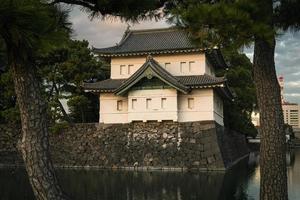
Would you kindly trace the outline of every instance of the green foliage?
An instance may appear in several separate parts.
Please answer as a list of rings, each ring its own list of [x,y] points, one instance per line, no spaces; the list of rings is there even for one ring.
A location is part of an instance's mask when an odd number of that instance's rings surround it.
[[[98,121],[98,102],[95,101],[96,96],[91,94],[84,94],[81,87],[82,81],[89,81],[102,80],[108,77],[109,71],[108,65],[100,60],[98,60],[94,57],[87,41],[77,41],[69,40],[66,46],[54,50],[40,57],[39,72],[41,77],[44,81],[46,96],[51,104],[51,114],[53,121],[62,120],[77,122],[94,122]],[[70,99],[72,107],[70,110],[70,117],[67,116],[59,100],[63,98]],[[81,107],[80,101],[77,97],[82,95],[87,99],[85,107]],[[85,114],[77,114],[85,111]],[[89,108],[94,107],[93,110]],[[74,99],[76,103],[74,103]]]
[[[251,121],[251,114],[253,110],[253,107],[256,103],[256,95],[254,83],[252,75],[252,65],[249,59],[245,54],[242,54],[235,51],[231,51],[229,52],[225,52],[224,55],[226,59],[232,66],[226,71],[219,72],[219,75],[225,75],[228,81],[228,86],[232,89],[236,96],[233,102],[225,101],[224,104],[224,122],[226,126],[232,129],[247,135],[255,136],[257,133],[256,129]]]
[[[14,105],[16,106],[10,107],[8,108],[0,111],[0,124],[3,123],[8,124],[6,123],[11,124],[19,124],[21,123],[20,118],[20,114],[18,106]]]
[[[252,44],[256,38],[263,38],[264,40],[272,42],[274,35],[281,33],[281,30],[286,30],[290,29],[299,30],[300,26],[300,16],[299,11],[300,5],[300,1],[294,0],[279,0],[273,1],[273,13],[269,13],[269,1],[253,0],[231,0],[227,1],[221,0],[188,0],[184,1],[180,0],[176,0],[168,2],[164,10],[168,14],[169,21],[185,29],[191,34],[194,39],[195,43],[203,47],[210,47],[219,46],[234,49],[238,48],[242,46]]]
[[[252,134],[253,126],[250,122],[250,116],[252,109],[252,105],[257,101],[253,98],[255,96],[251,73],[251,63],[240,56],[232,53],[235,49],[255,43],[255,41],[262,40],[269,44],[273,44],[274,38],[277,34],[281,34],[282,30],[286,30],[290,29],[299,30],[300,26],[300,16],[299,11],[300,5],[300,1],[294,0],[278,0],[272,1],[250,0],[188,0],[184,1],[180,0],[169,1],[164,9],[169,15],[169,21],[176,24],[190,33],[195,43],[203,48],[222,47],[230,51],[227,57],[233,67],[226,74],[230,86],[233,88],[237,95],[236,101],[225,106],[224,112],[227,115],[225,123],[231,127],[240,131],[244,131],[248,134]],[[266,61],[272,64],[273,60]],[[263,59],[259,62],[265,62]]]
[[[34,64],[36,56],[42,52],[49,51],[53,46],[61,45],[64,40],[69,37],[70,29],[70,24],[67,19],[68,13],[60,9],[60,7],[48,5],[37,0],[0,0],[0,36],[3,40],[6,46],[7,54],[9,63],[14,62],[18,62],[27,63],[28,67]]]
[[[60,7],[46,4],[36,0],[0,0],[0,69],[1,73],[0,78],[0,119],[1,123],[20,123],[19,116],[13,84],[12,74],[9,68],[10,65],[17,64],[25,68],[35,68],[38,55],[45,53],[58,46],[62,45],[69,36],[70,30],[69,23],[67,19],[68,13],[60,9]]]
[[[56,49],[41,57],[41,64],[43,65],[41,69],[41,73],[45,75],[46,82],[54,82],[61,85],[66,91],[71,92],[79,88],[82,82],[86,80],[94,80],[92,79],[100,80],[104,79],[108,73],[108,66],[105,66],[103,62],[97,61],[88,45],[90,44],[86,41],[69,40],[65,47]]]
[[[141,1],[133,0],[96,0],[98,1],[92,0],[49,0],[50,2],[55,3],[64,3],[81,6],[83,10],[90,14],[90,17],[108,17],[115,16],[119,17],[124,20],[129,20],[136,21],[141,19],[150,18],[161,18],[161,13],[159,9],[163,6],[166,0],[145,0]]]
[[[300,7],[300,1],[296,0],[278,0],[274,3],[278,5],[274,7],[274,13],[275,17],[274,22],[277,28],[278,27],[279,29],[288,30],[288,29],[299,30],[300,28],[300,11],[299,13]]]
[[[11,72],[7,70],[7,69],[4,65],[2,71],[0,68],[0,124],[3,123],[11,123],[13,124],[20,123],[20,119],[19,110],[16,104],[16,98],[15,96],[13,84]]]
[[[69,124],[66,122],[62,122],[60,123],[56,123],[52,125],[49,129],[52,134],[56,134],[57,135],[62,133],[65,129],[69,127]]]
[[[82,123],[87,122],[97,122],[99,119],[99,113],[98,115],[99,109],[99,105],[97,96],[87,93],[83,93],[75,96],[72,96],[67,103],[69,107],[70,115],[73,121]]]
[[[51,121],[71,121],[66,113],[59,99],[66,98],[78,95],[82,93],[81,84],[84,81],[90,81],[101,80],[108,76],[108,68],[104,63],[96,60],[89,47],[88,41],[74,41],[69,39],[70,25],[67,20],[69,14],[56,6],[44,4],[34,0],[26,1],[20,1],[8,0],[1,3],[0,10],[4,11],[0,14],[0,69],[2,70],[0,78],[0,119],[1,123],[5,123],[9,121],[18,120],[19,115],[17,111],[16,102],[11,74],[7,69],[8,63],[6,62],[8,57],[10,61],[17,61],[12,59],[12,54],[16,54],[15,50],[6,54],[7,51],[15,48],[19,57],[18,60],[26,63],[24,67],[37,67],[39,71],[39,79],[42,83],[43,94],[49,105],[49,114]],[[94,119],[88,118],[89,121],[98,121],[98,111],[95,109],[93,114],[89,116],[95,116]],[[90,94],[86,96],[92,99],[88,102],[94,103],[93,98]],[[32,19],[29,25],[25,19]],[[15,38],[10,38],[6,35],[11,35]],[[4,12],[8,8],[11,12]],[[8,19],[11,23],[6,23]],[[97,108],[97,102],[95,108]]]

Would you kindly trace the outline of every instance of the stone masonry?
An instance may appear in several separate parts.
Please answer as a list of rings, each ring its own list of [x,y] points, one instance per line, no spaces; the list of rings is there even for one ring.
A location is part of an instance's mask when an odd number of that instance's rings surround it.
[[[238,133],[226,130],[221,126],[212,121],[204,122],[188,122],[184,123],[172,122],[136,122],[128,124],[116,124],[112,125],[96,124],[77,124],[71,125],[59,134],[52,134],[50,138],[52,158],[56,166],[86,166],[94,166],[108,168],[116,168],[171,169],[223,170],[229,168],[240,158],[247,155],[248,151],[244,136]],[[15,147],[17,143],[18,134],[6,136],[0,132],[0,164],[20,164],[20,157]],[[7,128],[0,127],[0,131],[8,133]]]

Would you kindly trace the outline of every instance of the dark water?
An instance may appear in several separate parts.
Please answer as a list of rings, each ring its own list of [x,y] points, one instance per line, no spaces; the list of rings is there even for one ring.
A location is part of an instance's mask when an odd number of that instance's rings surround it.
[[[226,173],[181,173],[175,172],[171,173],[161,172],[140,172],[118,171],[76,170],[58,170],[58,175],[61,183],[65,191],[71,195],[72,199],[85,200],[94,200],[98,199],[105,200],[191,200],[195,199],[212,200],[249,200],[258,199],[259,185],[259,167],[257,164],[257,157],[252,155],[249,161],[241,164],[225,174]],[[25,173],[23,169],[0,169],[0,199],[3,200],[33,199],[33,195]],[[300,149],[292,152],[287,155],[288,171],[289,196],[291,200],[300,199]]]

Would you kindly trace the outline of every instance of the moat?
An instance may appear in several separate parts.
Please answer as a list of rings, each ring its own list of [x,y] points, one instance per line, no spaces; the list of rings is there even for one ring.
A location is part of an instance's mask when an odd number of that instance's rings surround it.
[[[83,199],[92,200],[156,200],[160,199],[167,200],[191,200],[195,199],[212,200],[251,200],[258,199],[260,177],[258,161],[257,155],[252,154],[248,162],[242,163],[226,173],[218,172],[209,173],[203,172],[180,173],[178,172],[144,172],[122,171],[86,170],[58,170],[58,175],[61,183],[65,191],[74,199],[83,200]],[[24,170],[22,169],[0,169],[0,199],[23,200],[30,200],[34,198]],[[287,153],[289,196],[289,200],[296,200],[300,195],[300,148]]]

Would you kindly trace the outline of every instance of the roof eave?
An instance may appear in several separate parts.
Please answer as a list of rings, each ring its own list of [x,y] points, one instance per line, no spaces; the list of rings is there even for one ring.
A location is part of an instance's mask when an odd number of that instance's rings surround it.
[[[181,53],[190,53],[199,52],[203,52],[207,49],[195,48],[190,48],[186,49],[178,49],[160,50],[145,51],[127,52],[105,52],[97,50],[93,50],[94,53],[101,57],[124,57],[131,56],[150,55],[166,54]]]
[[[213,66],[215,68],[223,69],[227,69],[228,67],[228,66],[222,54],[220,49],[219,48],[215,48],[213,49],[209,49],[206,51],[206,55],[209,61]]]
[[[225,82],[222,87],[220,87],[217,89],[227,100],[232,101],[234,100],[234,96],[231,91],[227,84],[227,82]]]

